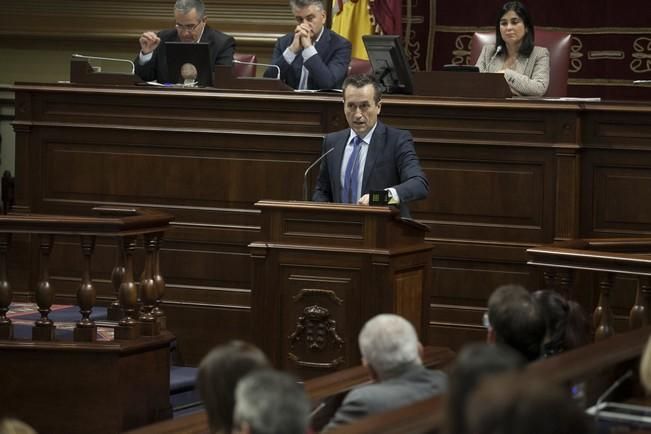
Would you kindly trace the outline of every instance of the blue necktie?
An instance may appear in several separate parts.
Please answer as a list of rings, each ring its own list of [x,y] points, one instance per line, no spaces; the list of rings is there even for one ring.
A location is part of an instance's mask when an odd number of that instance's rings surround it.
[[[362,141],[360,137],[356,135],[352,140],[353,150],[348,161],[345,172],[343,193],[342,198],[342,203],[350,203],[354,204],[358,202],[358,198],[359,168],[360,160],[359,155]]]

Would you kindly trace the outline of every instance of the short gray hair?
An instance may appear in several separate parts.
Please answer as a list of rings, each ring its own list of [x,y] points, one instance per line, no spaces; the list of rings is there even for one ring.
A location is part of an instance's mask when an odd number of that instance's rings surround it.
[[[181,11],[181,14],[186,15],[191,12],[192,9],[196,9],[197,14],[201,18],[205,18],[205,8],[204,4],[202,0],[176,0],[175,6],[175,10]]]
[[[287,374],[269,369],[256,370],[242,379],[238,384],[236,390],[236,401],[234,413],[234,426],[240,426],[246,422],[251,428],[252,434],[303,434],[307,431],[309,420],[309,401],[302,387],[298,385],[296,379]]]
[[[363,326],[358,339],[360,351],[367,364],[371,366],[381,379],[396,374],[403,369],[422,363],[419,354],[420,344],[415,329],[409,321],[395,314],[381,314],[372,318]]]
[[[317,6],[320,10],[325,11],[325,8],[322,0],[289,0],[290,7],[293,9],[301,9],[313,5]]]

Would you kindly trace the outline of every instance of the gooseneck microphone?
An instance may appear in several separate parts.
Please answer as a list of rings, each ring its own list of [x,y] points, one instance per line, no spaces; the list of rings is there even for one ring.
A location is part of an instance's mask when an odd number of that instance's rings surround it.
[[[319,163],[330,153],[335,149],[334,146],[324,153],[319,157],[306,169],[304,173],[303,194],[303,200],[308,202],[308,184],[307,182],[310,171]]]
[[[135,67],[134,63],[130,60],[126,59],[113,58],[94,56],[90,56],[79,54],[72,54],[72,58],[77,58],[95,60],[99,60],[119,62],[126,63],[130,64],[131,68],[131,74],[135,74]]]
[[[498,45],[496,48],[495,52],[494,52],[489,61],[489,64],[492,63],[496,56],[500,54],[501,53],[503,48],[502,45]]]
[[[607,398],[611,395],[613,391],[619,387],[622,383],[633,375],[633,371],[630,369],[621,376],[603,393],[598,398],[594,407],[596,409],[594,417],[595,419],[595,424],[598,420],[601,410],[601,405],[605,400]]]
[[[257,62],[243,61],[233,59],[233,63],[236,64],[250,65],[257,66],[271,67],[277,70],[276,78],[278,80],[280,80],[280,77],[281,71],[278,65],[272,64],[259,63]]]

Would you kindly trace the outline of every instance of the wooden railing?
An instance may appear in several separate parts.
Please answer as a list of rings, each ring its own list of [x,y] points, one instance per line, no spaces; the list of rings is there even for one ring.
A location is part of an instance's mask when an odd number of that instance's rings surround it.
[[[576,282],[577,273],[581,271],[595,273],[599,294],[599,298],[593,313],[593,322],[595,330],[595,340],[599,340],[614,334],[613,313],[611,301],[611,294],[616,277],[622,275],[635,278],[637,284],[634,302],[630,309],[628,317],[629,328],[634,329],[646,326],[649,322],[649,314],[648,303],[651,296],[651,239],[629,238],[625,239],[594,239],[572,240],[548,246],[537,247],[528,249],[528,264],[542,267],[546,288],[555,289],[572,300],[577,295]]]
[[[74,340],[78,342],[92,342],[96,340],[97,326],[90,316],[96,300],[96,291],[91,278],[91,263],[97,237],[110,237],[118,240],[117,262],[111,277],[116,296],[108,311],[109,319],[119,321],[115,329],[115,340],[135,339],[140,336],[155,336],[166,329],[165,315],[159,306],[166,286],[161,273],[159,256],[162,237],[172,219],[170,215],[155,211],[118,208],[96,208],[97,217],[86,217],[28,214],[12,214],[0,216],[0,339],[13,339],[13,323],[7,316],[13,298],[7,267],[12,235],[17,234],[30,234],[38,237],[40,261],[39,280],[33,294],[41,317],[32,328],[32,339],[36,341],[55,341],[55,325],[49,316],[55,295],[55,289],[50,281],[49,259],[57,236],[78,236],[80,241],[80,260],[83,264],[77,298],[81,316],[74,330]],[[145,261],[138,288],[134,280],[134,255],[138,237],[144,238]]]
[[[585,392],[585,404],[590,405],[594,404],[599,396],[624,372],[630,369],[637,373],[640,358],[651,332],[651,327],[644,328],[632,331],[530,364],[526,369],[524,375],[541,378],[547,381],[566,386],[583,384]],[[439,432],[442,426],[445,396],[437,396],[397,409],[370,416],[333,430],[331,434],[430,434]],[[622,387],[618,396],[623,399],[635,398],[639,392],[639,382],[635,379],[633,387]]]
[[[321,429],[334,413],[338,405],[348,391],[355,387],[370,382],[367,369],[360,365],[338,371],[334,373],[308,380],[303,384],[312,404],[314,416],[312,420],[312,426],[316,432]],[[179,432],[197,434],[205,434],[209,432],[206,412],[202,411],[197,413],[148,426],[132,432],[131,434],[175,433]],[[444,369],[454,361],[455,353],[448,348],[442,347],[424,347],[423,364],[430,369]]]

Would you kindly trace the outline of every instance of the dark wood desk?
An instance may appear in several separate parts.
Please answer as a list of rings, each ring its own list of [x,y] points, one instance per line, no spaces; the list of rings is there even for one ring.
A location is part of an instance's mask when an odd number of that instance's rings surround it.
[[[247,245],[261,239],[260,212],[252,205],[260,199],[301,200],[303,170],[319,155],[323,134],[346,127],[340,95],[178,90],[142,88],[109,88],[40,84],[16,84],[16,170],[19,205],[34,212],[77,214],[95,205],[149,206],[162,209],[177,217],[163,247],[162,260],[167,286],[165,306],[170,328],[178,337],[182,361],[194,365],[211,346],[230,338],[252,339],[250,324],[251,259]],[[432,246],[432,283],[429,288],[425,344],[458,348],[463,341],[483,339],[481,318],[488,295],[500,284],[515,282],[536,288],[542,285],[540,273],[526,265],[525,248],[568,238],[641,235],[651,230],[651,105],[636,103],[590,103],[513,100],[438,99],[409,96],[384,97],[381,119],[388,124],[411,130],[421,162],[433,188],[428,199],[412,206],[413,217],[431,227],[427,240]],[[55,247],[52,277],[61,303],[74,297],[76,289],[68,277],[77,274],[77,265],[67,260],[73,244]],[[100,297],[105,301],[112,295],[108,277],[114,259],[98,245],[94,270]],[[19,266],[32,272],[31,283],[35,282],[36,264],[27,253]],[[614,292],[613,303],[631,296],[626,289]],[[592,291],[585,291],[580,302],[592,307]]]

